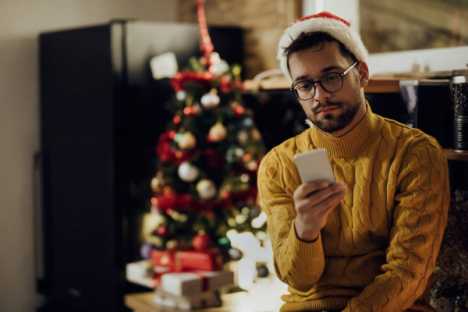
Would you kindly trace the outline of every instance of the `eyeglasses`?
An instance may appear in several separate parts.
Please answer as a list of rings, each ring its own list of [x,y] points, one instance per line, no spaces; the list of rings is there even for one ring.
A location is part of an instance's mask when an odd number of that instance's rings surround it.
[[[312,99],[315,95],[317,82],[327,93],[334,93],[342,89],[343,85],[343,80],[346,75],[356,66],[358,62],[353,62],[344,72],[340,73],[333,72],[325,74],[321,78],[316,80],[310,79],[304,79],[296,82],[292,85],[291,89],[294,93],[298,99],[303,100],[303,101]]]

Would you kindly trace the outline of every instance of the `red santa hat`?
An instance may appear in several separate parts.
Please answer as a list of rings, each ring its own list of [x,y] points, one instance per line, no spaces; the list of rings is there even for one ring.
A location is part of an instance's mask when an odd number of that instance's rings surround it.
[[[278,52],[277,57],[279,61],[281,69],[286,77],[292,82],[287,63],[287,57],[284,50],[296,39],[303,33],[323,32],[328,34],[340,42],[360,61],[367,63],[368,59],[368,52],[364,45],[360,36],[356,31],[352,30],[348,21],[329,12],[321,12],[316,14],[303,17],[287,28],[284,32],[278,44]]]

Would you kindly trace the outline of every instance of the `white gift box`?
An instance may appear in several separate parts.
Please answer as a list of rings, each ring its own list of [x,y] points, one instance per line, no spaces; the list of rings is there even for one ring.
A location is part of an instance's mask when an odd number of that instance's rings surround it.
[[[149,261],[146,260],[142,261],[135,262],[126,264],[126,279],[130,282],[150,288],[155,288],[155,283],[153,279],[153,273],[152,275],[153,270]]]
[[[157,304],[165,307],[184,310],[188,310],[202,308],[215,307],[221,305],[221,301],[219,293],[215,291],[211,291],[199,293],[191,296],[178,296],[164,291],[160,289],[158,289],[155,294],[154,301]]]
[[[192,295],[216,290],[222,287],[228,286],[233,284],[234,280],[233,272],[229,271],[211,271],[207,272],[192,272],[170,273],[163,274],[161,278],[160,289],[168,293],[179,296]]]

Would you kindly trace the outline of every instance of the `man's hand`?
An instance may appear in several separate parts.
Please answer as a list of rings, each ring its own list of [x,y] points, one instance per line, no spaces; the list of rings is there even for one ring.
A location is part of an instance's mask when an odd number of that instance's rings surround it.
[[[293,195],[294,205],[297,214],[294,222],[297,235],[301,240],[312,241],[317,238],[322,228],[327,224],[328,216],[339,204],[343,200],[345,192],[345,185],[341,183],[334,183],[318,180],[301,184],[295,191]]]

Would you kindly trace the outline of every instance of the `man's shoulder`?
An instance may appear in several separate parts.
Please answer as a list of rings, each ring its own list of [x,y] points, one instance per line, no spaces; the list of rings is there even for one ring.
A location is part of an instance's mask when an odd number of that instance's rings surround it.
[[[383,137],[391,140],[395,140],[395,142],[400,149],[410,148],[409,149],[420,147],[431,148],[435,149],[440,150],[441,148],[437,140],[433,137],[420,129],[412,127],[395,120],[388,118],[380,116],[384,125],[382,129],[383,133],[382,132]]]

